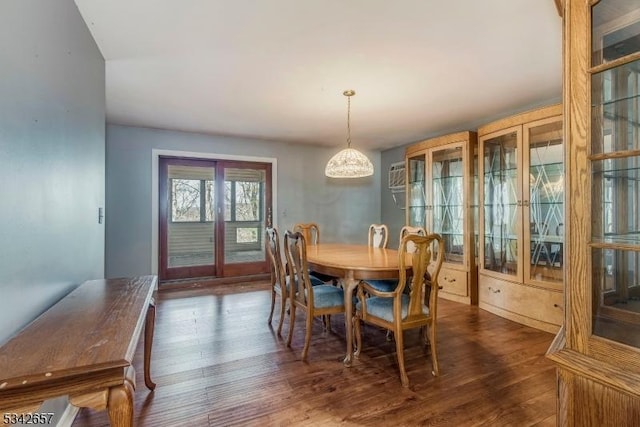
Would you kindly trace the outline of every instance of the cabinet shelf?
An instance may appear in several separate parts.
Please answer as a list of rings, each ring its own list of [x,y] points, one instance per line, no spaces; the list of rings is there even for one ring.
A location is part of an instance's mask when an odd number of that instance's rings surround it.
[[[593,243],[600,244],[607,244],[634,245],[640,245],[640,233],[634,232],[635,233],[616,234],[612,234],[608,233],[603,236],[598,236],[595,232],[592,239]],[[640,251],[640,248],[637,249]]]
[[[595,103],[591,106],[595,107],[599,107],[597,106],[603,107],[610,106],[619,103],[626,103],[638,100],[640,99],[640,94],[632,94],[630,95],[598,103]]]
[[[448,208],[462,208],[465,206],[462,204],[443,204],[441,205],[435,205],[432,207],[435,211],[435,209]]]
[[[505,175],[509,174],[509,175],[513,174],[517,174],[518,168],[516,167],[512,167],[514,168],[508,168],[496,170],[492,170],[487,172],[484,172],[483,176],[489,176],[498,174],[501,175]]]
[[[464,177],[462,176],[447,176],[443,177],[434,177],[432,178],[432,182],[447,181],[462,181]]]
[[[530,204],[533,205],[552,206],[562,205],[564,204],[563,201],[539,201],[531,202],[530,200]]]

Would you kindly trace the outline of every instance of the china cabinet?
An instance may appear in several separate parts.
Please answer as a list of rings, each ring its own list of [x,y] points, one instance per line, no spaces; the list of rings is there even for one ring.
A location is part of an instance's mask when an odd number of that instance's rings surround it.
[[[477,304],[477,293],[473,230],[472,192],[473,188],[473,148],[476,144],[476,132],[460,132],[423,141],[407,147],[406,152],[407,193],[406,202],[406,224],[412,226],[422,226],[429,232],[439,233],[443,238],[445,251],[443,265],[440,275],[440,283],[443,287],[439,294],[444,298],[469,304]]]
[[[640,426],[640,2],[636,0],[566,0],[563,4],[564,46],[564,88],[566,156],[566,217],[568,221],[565,251],[566,313],[563,325],[547,354],[558,365],[558,426]]]
[[[512,116],[481,127],[478,131],[479,251],[479,307],[524,324],[551,332],[557,332],[562,322],[564,249],[564,179],[562,106],[555,105]]]

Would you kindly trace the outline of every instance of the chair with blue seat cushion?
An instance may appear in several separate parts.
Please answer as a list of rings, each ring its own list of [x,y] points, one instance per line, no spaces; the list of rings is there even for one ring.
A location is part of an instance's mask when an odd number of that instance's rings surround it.
[[[421,327],[423,340],[430,345],[432,366],[432,375],[439,376],[439,367],[437,358],[436,331],[438,284],[438,277],[443,261],[444,245],[442,237],[436,234],[421,236],[414,234],[408,234],[402,239],[399,250],[399,269],[400,277],[396,288],[390,292],[381,292],[363,280],[358,286],[358,301],[356,305],[354,325],[355,329],[356,347],[355,357],[359,356],[362,349],[361,322],[369,323],[386,329],[394,334],[396,345],[396,351],[402,386],[409,387],[409,381],[405,370],[403,344],[403,330]],[[407,271],[408,262],[411,262],[411,269]]]
[[[270,268],[271,294],[271,303],[270,314],[268,320],[268,324],[272,324],[273,315],[277,296],[280,296],[280,317],[278,325],[277,333],[280,337],[282,329],[286,304],[290,288],[289,284],[290,280],[283,265],[281,254],[278,234],[277,229],[273,228],[267,227],[265,232],[266,236],[265,243],[267,256]],[[312,286],[324,285],[323,281],[314,277],[310,278]]]
[[[279,243],[278,231],[274,228],[266,227],[266,234],[265,245],[270,267],[271,289],[271,306],[270,313],[267,324],[271,324],[277,295],[280,296],[280,317],[277,332],[279,336],[281,333],[287,300],[289,287],[288,282],[288,277],[285,276],[285,272],[282,261]]]
[[[391,292],[397,287],[398,281],[397,279],[374,279],[372,280],[366,280],[368,284],[377,290],[383,292]],[[409,234],[414,234],[422,236],[426,236],[426,232],[425,228],[421,227],[404,226],[401,230],[400,235],[400,241],[402,241],[403,237]],[[369,233],[369,245],[372,246],[371,228],[375,225],[371,225]],[[411,246],[408,251],[411,252]]]
[[[290,321],[287,346],[291,344],[297,309],[303,309],[306,313],[306,329],[305,342],[302,354],[302,360],[306,360],[310,343],[313,318],[319,316],[324,318],[327,326],[330,322],[330,315],[345,312],[343,289],[330,285],[325,285],[312,286],[307,261],[305,237],[302,233],[287,231],[284,237],[284,246],[285,254],[289,268],[289,282],[293,284],[289,292],[290,310]]]
[[[296,223],[293,228],[293,232],[301,232],[305,238],[305,242],[310,245],[316,245],[320,243],[320,232],[318,224],[314,223]],[[338,281],[338,278],[317,272],[311,271],[312,284],[316,285],[314,282],[320,281],[323,283],[330,282],[336,285]]]

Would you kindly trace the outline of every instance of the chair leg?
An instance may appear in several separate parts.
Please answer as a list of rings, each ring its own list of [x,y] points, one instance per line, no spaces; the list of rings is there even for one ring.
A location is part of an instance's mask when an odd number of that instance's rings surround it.
[[[428,328],[429,334],[429,339],[431,346],[431,354],[432,364],[433,368],[432,373],[433,376],[439,376],[439,365],[437,357],[436,331],[436,328],[435,324],[431,324]]]
[[[325,331],[330,333],[332,332],[331,327],[331,315],[325,315],[324,318],[324,327]]]
[[[270,314],[268,318],[268,324],[271,324],[274,310],[276,295],[275,290],[274,292],[272,288],[271,295],[271,305]]]
[[[430,342],[428,334],[429,330],[427,326],[422,326],[420,329],[420,333],[423,343],[425,346],[429,346],[430,344]]]
[[[287,300],[286,298],[282,297],[280,303],[281,303],[280,312],[280,318],[277,333],[278,336],[281,336],[282,327],[285,314],[285,311]],[[272,310],[273,312],[273,307]]]
[[[403,330],[399,330],[394,332],[396,347],[397,358],[400,372],[401,382],[403,387],[409,387],[409,381],[408,376],[406,373],[404,361],[403,336]]]
[[[356,343],[355,341],[355,346],[354,357],[358,358],[360,354],[362,348],[361,323],[360,318],[356,316],[353,317],[354,336]]]
[[[294,328],[296,311],[296,307],[295,304],[290,304],[289,309],[290,307],[290,323],[287,341],[287,347],[290,347]]]
[[[307,311],[306,316],[306,325],[305,342],[302,355],[302,360],[306,362],[308,351],[310,344],[311,335],[313,322],[313,317],[309,311]]]

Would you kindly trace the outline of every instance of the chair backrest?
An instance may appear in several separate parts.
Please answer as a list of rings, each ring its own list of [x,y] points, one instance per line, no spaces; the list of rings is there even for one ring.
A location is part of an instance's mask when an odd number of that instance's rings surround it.
[[[424,236],[428,235],[424,227],[403,226],[401,229],[400,236],[400,242],[402,242],[402,239],[407,235],[415,235]],[[412,244],[409,244],[408,252],[411,253],[413,250]]]
[[[395,292],[402,293],[404,288],[408,288],[410,298],[406,320],[410,321],[411,316],[423,316],[422,304],[429,306],[429,314],[435,317],[438,292],[439,287],[438,283],[439,275],[443,262],[444,242],[441,236],[437,234],[422,236],[414,234],[408,234],[402,239],[399,249],[399,284]],[[411,265],[410,273],[406,270],[408,254],[410,255]],[[409,287],[405,286],[409,279]],[[413,251],[408,250],[413,246]]]
[[[307,261],[305,236],[300,232],[296,232],[286,231],[284,238],[284,246],[285,256],[287,261],[290,287],[290,299],[306,306],[313,307],[313,288],[311,284]]]
[[[265,244],[270,266],[271,280],[272,286],[279,286],[286,297],[286,289],[285,282],[286,278],[280,251],[279,238],[277,229],[268,227],[266,229],[266,235]]]
[[[315,223],[298,223],[294,225],[293,232],[298,232],[302,233],[304,237],[307,244],[314,245],[320,243],[320,235],[319,226]]]
[[[371,224],[369,228],[368,239],[368,245],[379,248],[386,248],[388,241],[388,227],[384,224]]]

